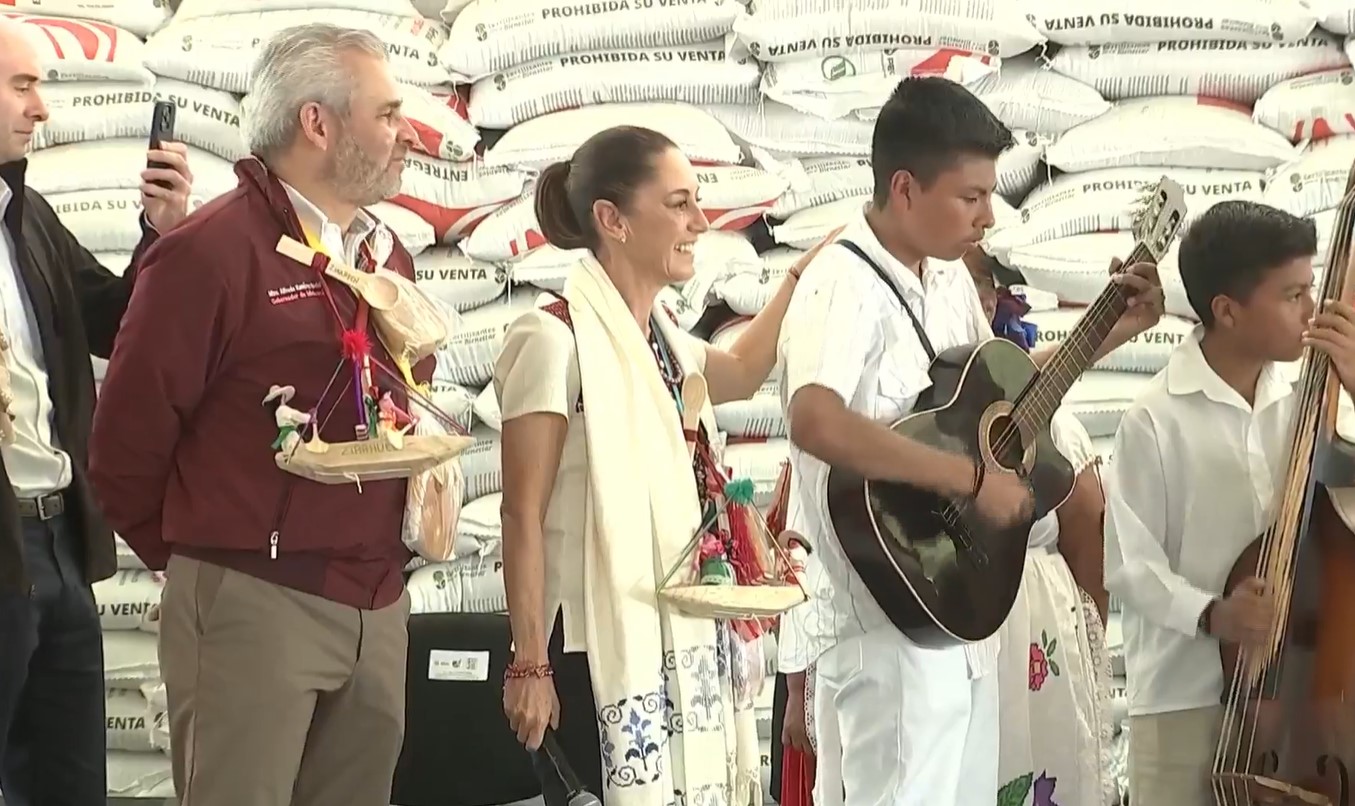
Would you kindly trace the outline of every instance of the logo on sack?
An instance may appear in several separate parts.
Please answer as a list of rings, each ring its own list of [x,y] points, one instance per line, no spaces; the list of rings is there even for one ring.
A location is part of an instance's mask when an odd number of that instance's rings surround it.
[[[821,63],[821,71],[825,80],[832,81],[837,81],[856,76],[858,71],[854,63],[845,57],[837,55],[824,58]]]

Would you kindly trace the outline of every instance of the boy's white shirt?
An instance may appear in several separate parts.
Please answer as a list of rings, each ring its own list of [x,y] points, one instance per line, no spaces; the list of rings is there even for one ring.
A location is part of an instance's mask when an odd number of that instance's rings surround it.
[[[1272,364],[1263,371],[1252,407],[1211,370],[1199,348],[1200,328],[1173,352],[1167,367],[1159,373],[1121,420],[1106,478],[1106,585],[1124,604],[1122,616],[1130,714],[1143,715],[1218,705],[1224,687],[1217,641],[1197,632],[1198,619],[1209,600],[1221,595],[1228,574],[1242,550],[1267,528],[1287,470],[1300,364]],[[1338,434],[1347,441],[1355,432],[1355,413],[1348,395],[1342,393]],[[1355,522],[1355,490],[1333,490],[1333,499],[1347,524]]]

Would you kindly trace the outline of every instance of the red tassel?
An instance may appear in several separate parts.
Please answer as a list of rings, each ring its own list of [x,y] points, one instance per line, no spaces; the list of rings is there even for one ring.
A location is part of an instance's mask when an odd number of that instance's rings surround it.
[[[371,354],[371,343],[366,332],[361,330],[350,329],[343,331],[341,338],[341,345],[343,357],[349,360],[363,359]]]
[[[763,584],[764,576],[753,541],[750,516],[743,505],[729,505],[730,542],[729,559],[735,570],[739,585],[754,585]]]

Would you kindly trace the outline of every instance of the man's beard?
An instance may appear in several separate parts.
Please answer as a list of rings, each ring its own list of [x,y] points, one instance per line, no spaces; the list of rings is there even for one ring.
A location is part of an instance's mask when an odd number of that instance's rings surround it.
[[[401,186],[401,174],[392,170],[388,159],[372,158],[364,152],[356,140],[345,130],[338,141],[327,171],[338,194],[347,201],[363,207],[385,200],[397,194]]]

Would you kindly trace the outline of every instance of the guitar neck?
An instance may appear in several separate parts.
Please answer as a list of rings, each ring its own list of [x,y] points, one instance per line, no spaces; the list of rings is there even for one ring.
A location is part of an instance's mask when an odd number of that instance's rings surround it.
[[[1094,357],[1112,331],[1113,327],[1127,309],[1131,291],[1112,281],[1086,310],[1067,338],[1060,344],[1017,404],[1014,415],[1032,427],[1045,427],[1075,381],[1092,365]],[[1136,243],[1129,256],[1124,261],[1120,272],[1139,262],[1153,262],[1152,253],[1141,243]]]

